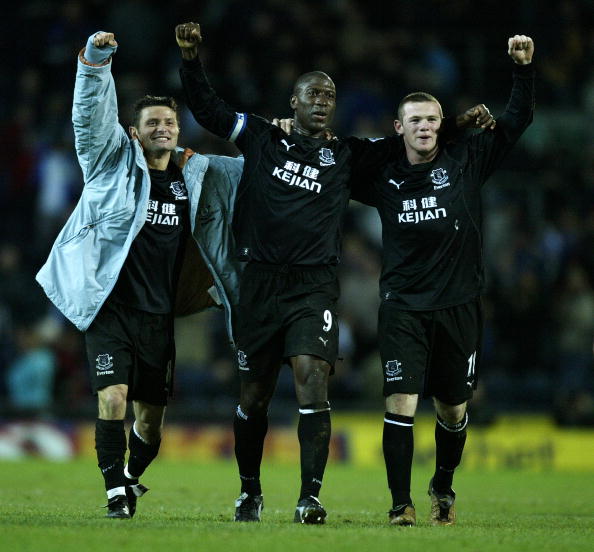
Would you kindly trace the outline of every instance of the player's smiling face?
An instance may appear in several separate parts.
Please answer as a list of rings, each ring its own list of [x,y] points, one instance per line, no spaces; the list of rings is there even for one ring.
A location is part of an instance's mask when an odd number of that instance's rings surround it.
[[[442,111],[439,103],[431,101],[425,102],[411,102],[405,103],[402,107],[402,111],[400,120],[396,120],[394,125],[397,133],[403,135],[405,145],[410,158],[410,154],[430,159],[437,153],[437,138],[442,119]]]
[[[145,153],[152,153],[156,154],[169,151],[173,151],[177,145],[180,130],[175,111],[166,106],[150,106],[142,109],[140,113],[140,119],[137,127],[130,127],[131,136],[139,140]]]
[[[319,137],[325,133],[325,129],[332,123],[336,106],[336,91],[334,83],[328,78],[316,75],[309,78],[299,85],[297,92],[291,97],[290,105],[294,112],[294,120],[295,130],[301,134]]]

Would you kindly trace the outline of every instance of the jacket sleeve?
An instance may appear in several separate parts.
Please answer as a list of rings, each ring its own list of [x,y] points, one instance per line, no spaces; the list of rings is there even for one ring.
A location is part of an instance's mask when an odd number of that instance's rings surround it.
[[[83,173],[85,183],[91,181],[95,175],[112,167],[120,160],[122,153],[122,148],[128,141],[127,134],[118,121],[118,111],[115,85],[111,72],[111,63],[99,67],[86,65],[79,59],[74,92],[72,115],[72,120],[75,137],[75,144],[78,160]]]

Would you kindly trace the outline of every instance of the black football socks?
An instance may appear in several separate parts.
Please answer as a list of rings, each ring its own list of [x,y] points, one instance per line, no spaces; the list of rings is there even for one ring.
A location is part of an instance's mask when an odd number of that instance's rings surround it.
[[[467,435],[468,415],[466,412],[463,418],[460,422],[453,424],[448,424],[438,416],[436,421],[435,430],[436,456],[436,470],[433,479],[433,487],[436,492],[441,493],[450,493],[455,469],[460,463]]]
[[[300,500],[309,496],[318,497],[320,492],[324,473],[329,453],[329,448],[331,433],[330,405],[328,401],[300,406],[299,410],[300,414],[298,426],[298,437],[300,445],[301,473],[301,485]]]
[[[383,448],[388,484],[392,495],[393,509],[401,509],[405,506],[412,503],[410,492],[411,473],[414,445],[413,429],[414,423],[414,417],[405,416],[386,412],[384,420],[383,433]]]
[[[126,477],[131,480],[137,480],[144,472],[157,455],[159,451],[161,440],[154,443],[149,443],[142,438],[137,432],[134,425],[130,428],[128,441],[129,455],[128,462],[125,468]]]
[[[251,495],[257,495],[262,494],[260,480],[260,467],[262,459],[265,438],[268,428],[268,417],[266,413],[258,415],[246,415],[238,405],[233,425],[235,438],[235,454],[238,466],[241,483],[241,492],[245,492]]]
[[[110,420],[96,419],[96,425],[95,438],[98,463],[104,478],[105,483],[105,487],[108,492],[108,499],[116,495],[125,493],[124,459],[126,450],[126,438],[123,420]]]

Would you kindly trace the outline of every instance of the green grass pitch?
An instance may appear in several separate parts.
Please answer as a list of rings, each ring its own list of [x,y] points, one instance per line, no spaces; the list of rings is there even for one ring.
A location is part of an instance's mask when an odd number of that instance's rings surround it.
[[[105,498],[98,469],[92,460],[81,459],[65,463],[30,460],[18,462],[0,462],[0,551],[168,551],[255,551],[312,552],[316,550],[358,552],[389,550],[393,552],[491,551],[594,551],[594,479],[591,473],[580,473],[458,470],[454,486],[458,495],[458,524],[451,527],[432,527],[426,521],[429,509],[426,488],[430,473],[416,468],[413,475],[413,493],[419,522],[415,528],[400,528],[387,526],[387,514],[390,504],[383,468],[361,469],[346,465],[330,464],[327,469],[321,499],[329,514],[325,526],[301,526],[292,522],[299,484],[298,466],[264,463],[262,473],[265,507],[261,524],[241,524],[232,522],[233,504],[239,489],[234,461],[203,464],[155,460],[141,481],[152,490],[139,500],[137,515],[133,520],[108,520],[103,518]]]

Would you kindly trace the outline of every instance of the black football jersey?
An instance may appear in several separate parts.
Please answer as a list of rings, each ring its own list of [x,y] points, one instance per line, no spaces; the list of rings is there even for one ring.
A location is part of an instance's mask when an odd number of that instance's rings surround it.
[[[172,161],[165,171],[150,169],[151,187],[145,222],[132,244],[113,291],[110,296],[112,300],[143,311],[159,314],[168,314],[173,311],[176,285],[179,277],[181,257],[190,229],[188,195],[182,171]]]
[[[339,140],[328,140],[294,134],[288,135],[261,117],[237,112],[216,96],[205,75],[199,60],[185,61],[180,72],[189,107],[199,123],[212,132],[235,143],[245,157],[243,173],[237,192],[233,228],[240,259],[266,263],[306,266],[335,264],[339,262],[342,219],[349,201],[351,172],[355,167],[359,168],[377,166],[394,154],[394,147],[401,147],[400,139],[376,141],[354,138]]]
[[[389,162],[371,174],[358,172],[353,175],[353,198],[377,207],[382,223],[383,249],[383,264],[380,285],[381,297],[395,301],[404,310],[433,310],[465,303],[478,296],[482,290],[483,282],[481,187],[497,167],[532,120],[534,101],[534,72],[532,66],[514,66],[512,92],[506,110],[497,120],[497,129],[467,134],[441,147],[437,157],[432,162],[411,165],[403,149]]]

